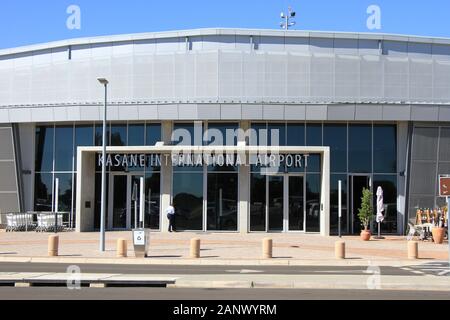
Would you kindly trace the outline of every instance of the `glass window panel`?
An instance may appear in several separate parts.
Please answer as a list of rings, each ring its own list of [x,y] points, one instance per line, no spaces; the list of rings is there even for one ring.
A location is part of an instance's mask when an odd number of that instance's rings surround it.
[[[305,144],[305,125],[303,124],[296,124],[291,123],[287,124],[287,146],[304,146]]]
[[[35,184],[34,209],[37,211],[41,211],[46,212],[52,211],[52,189],[53,185],[52,182],[53,177],[51,173],[37,173],[35,176]]]
[[[265,123],[252,123],[251,126],[250,145],[255,146],[260,145],[264,146],[268,144],[268,139],[267,124]]]
[[[374,135],[373,139],[374,141],[374,162],[373,164],[374,168],[374,172],[381,173],[396,173],[397,169],[397,134],[396,125],[374,125],[373,129]]]
[[[176,213],[176,221],[175,225],[177,230],[202,230],[203,214],[203,173],[191,173],[177,172],[173,174],[173,202]]]
[[[72,208],[72,173],[66,173],[62,174],[60,173],[54,175],[55,181],[59,178],[58,205],[58,210],[64,212],[71,212]],[[68,219],[68,215],[64,215],[64,220]],[[56,181],[55,184],[56,186]]]
[[[321,171],[321,155],[319,154],[310,154],[307,159],[307,164],[305,160],[306,171],[312,173],[320,173]]]
[[[349,172],[356,173],[368,173],[372,172],[372,125],[356,124],[353,125],[349,125]]]
[[[116,175],[111,177],[113,184],[113,197],[112,201],[113,211],[112,209],[113,214],[112,219],[113,219],[113,223],[112,227],[115,229],[123,229],[127,227],[127,175]]]
[[[269,192],[268,203],[269,227],[269,231],[283,231],[283,224],[284,202],[284,186],[283,182],[284,178],[283,176],[269,176]]]
[[[237,145],[238,136],[237,138],[237,132],[236,132],[239,127],[238,123],[208,123],[208,128],[206,133],[205,131],[205,145],[214,145],[219,146],[224,145],[233,146]]]
[[[144,145],[145,133],[145,124],[141,123],[143,124],[129,124],[128,129],[128,146],[142,146]]]
[[[161,133],[161,124],[153,123],[147,123],[146,126],[146,145],[148,146],[152,146],[156,145],[156,143],[161,141],[162,140]]]
[[[230,231],[237,231],[238,189],[238,175],[235,173],[208,173],[207,222],[207,230]]]
[[[306,127],[306,145],[309,146],[322,146],[322,124],[307,124]]]
[[[344,234],[349,232],[347,213],[347,175],[332,174],[330,177],[330,231],[334,234],[338,234],[338,181],[341,180],[342,182],[342,208],[341,229],[341,233]]]
[[[102,140],[103,132],[103,127],[101,123],[95,125],[95,146],[102,146],[103,138]],[[107,123],[106,130],[106,137],[107,135],[106,144],[107,146],[110,145],[109,142],[110,139],[108,138],[110,135],[110,127]]]
[[[285,146],[286,144],[286,125],[283,123],[278,123],[280,124],[274,123],[276,124],[269,124],[268,127],[268,141],[270,146]]]
[[[125,124],[113,124],[115,125],[111,125],[111,146],[126,146],[127,144],[127,125]]]
[[[55,129],[55,171],[72,171],[73,149],[73,126],[57,126]]]
[[[100,229],[101,204],[101,183],[102,177],[101,173],[96,173],[95,178],[95,194],[94,215],[94,227],[96,230]],[[105,226],[108,226],[108,220],[109,222],[108,216],[109,194],[108,189],[109,191],[109,174],[107,174],[106,177],[106,203],[107,203],[105,215]]]
[[[289,176],[289,193],[288,206],[289,218],[289,231],[304,231],[304,176]]]
[[[201,123],[175,123],[172,134],[172,142],[177,145],[177,144],[194,146],[195,145],[203,145],[203,128]]]
[[[376,192],[378,187],[381,186],[383,190],[383,199],[385,211],[385,218],[381,225],[381,232],[386,233],[397,233],[397,175],[374,175],[373,180],[374,206],[376,214]]]
[[[320,232],[320,202],[321,178],[320,174],[307,174],[306,177],[306,232]]]
[[[92,146],[93,144],[93,135],[94,129],[93,125],[80,125],[75,127],[75,146],[74,150],[75,166],[75,170],[77,170],[77,148],[81,146]]]
[[[36,172],[49,172],[53,171],[53,148],[54,134],[54,130],[53,126],[38,126],[36,129],[36,145],[35,164],[35,168]]]
[[[250,231],[266,231],[266,176],[258,173],[251,173],[250,190]]]
[[[337,124],[325,124],[323,130],[323,144],[330,147],[330,154],[331,172],[347,172],[347,125]]]
[[[146,173],[145,190],[146,203],[145,210],[145,227],[152,229],[159,230],[160,226],[160,173],[152,173],[150,174]]]

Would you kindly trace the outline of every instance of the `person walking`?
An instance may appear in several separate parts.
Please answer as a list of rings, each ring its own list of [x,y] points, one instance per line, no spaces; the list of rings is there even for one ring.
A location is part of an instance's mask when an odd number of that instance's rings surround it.
[[[170,232],[176,232],[175,221],[175,209],[171,203],[167,208],[166,211],[167,217],[169,221],[169,225],[168,230]]]

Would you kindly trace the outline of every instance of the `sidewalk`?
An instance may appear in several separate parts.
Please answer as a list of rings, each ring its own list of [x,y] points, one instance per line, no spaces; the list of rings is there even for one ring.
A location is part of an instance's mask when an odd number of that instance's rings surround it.
[[[317,234],[255,233],[250,234],[228,233],[203,233],[183,232],[167,234],[157,232],[151,233],[150,257],[145,259],[135,259],[134,255],[131,236],[131,232],[107,232],[106,237],[106,252],[99,253],[99,233],[82,233],[66,232],[58,234],[60,238],[58,258],[47,258],[47,242],[49,234],[32,232],[24,233],[7,233],[0,230],[0,261],[14,261],[86,263],[124,263],[187,264],[257,265],[262,264],[269,265],[317,265],[329,264],[338,265],[367,265],[368,261],[380,263],[380,265],[407,264],[407,242],[404,236],[388,236],[383,240],[361,241],[358,236],[345,236],[341,239],[337,237],[323,237]],[[440,261],[448,261],[448,246],[446,242],[440,246],[431,242],[419,242],[419,262]],[[189,259],[189,248],[190,238],[201,238],[201,259]],[[261,245],[262,239],[268,237],[273,239],[273,259],[265,260],[261,259],[262,250]],[[116,259],[116,242],[118,238],[124,238],[128,240],[128,258]],[[344,240],[346,244],[346,260],[336,260],[334,256],[334,243],[338,240]]]

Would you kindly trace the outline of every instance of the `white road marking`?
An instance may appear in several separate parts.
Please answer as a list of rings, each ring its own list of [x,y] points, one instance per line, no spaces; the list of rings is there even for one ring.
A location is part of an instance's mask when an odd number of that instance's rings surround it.
[[[240,270],[226,270],[226,272],[233,273],[239,273],[243,274],[252,273],[262,273],[265,271],[257,270],[251,270],[247,269],[244,269]]]

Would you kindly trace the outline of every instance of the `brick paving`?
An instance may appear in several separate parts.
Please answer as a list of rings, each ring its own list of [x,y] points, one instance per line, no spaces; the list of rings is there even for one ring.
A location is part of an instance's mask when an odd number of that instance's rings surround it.
[[[170,259],[181,260],[189,257],[189,242],[192,237],[201,238],[202,248],[201,254],[203,259],[228,260],[248,260],[261,258],[261,242],[263,238],[272,237],[274,245],[273,255],[276,260],[329,260],[334,259],[334,244],[338,237],[325,237],[315,234],[289,233],[254,233],[250,234],[228,233],[209,233],[179,232],[170,234],[154,232],[151,237],[150,257],[156,259]],[[63,257],[104,258],[115,257],[116,244],[117,238],[124,238],[128,240],[128,249],[131,256],[133,250],[130,231],[126,232],[106,232],[106,252],[100,253],[98,249],[99,243],[99,233],[83,233],[67,232],[59,233],[60,241],[59,255]],[[368,242],[363,242],[356,236],[345,236],[341,239],[346,242],[347,259],[355,259],[394,260],[407,258],[407,242],[404,236],[388,236],[383,240],[372,240]],[[31,232],[16,232],[12,233],[1,230],[0,235],[0,257],[47,257],[47,239],[50,234]],[[440,245],[428,241],[419,243],[419,259],[448,260],[448,247],[447,242]]]

